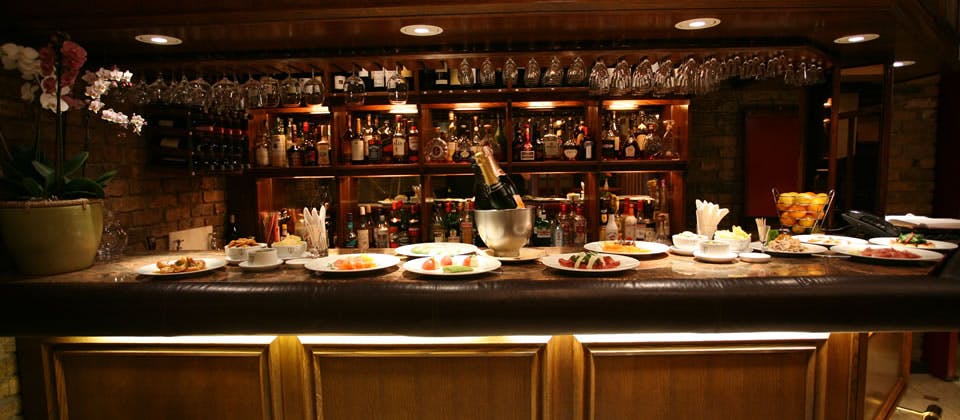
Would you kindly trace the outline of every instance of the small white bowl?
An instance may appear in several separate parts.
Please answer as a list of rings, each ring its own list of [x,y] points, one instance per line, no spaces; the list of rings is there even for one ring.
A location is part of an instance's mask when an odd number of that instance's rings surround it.
[[[699,242],[708,239],[701,235],[693,235],[675,234],[672,236],[673,244],[677,249],[692,250],[696,248]]]
[[[721,241],[711,240],[707,240],[699,242],[698,246],[700,253],[706,256],[712,256],[716,257],[728,255],[731,252],[730,247],[730,243]]]
[[[730,251],[735,253],[746,252],[750,251],[750,239],[714,239],[717,241],[726,242],[730,244]]]
[[[306,245],[305,241],[295,245],[274,245],[273,248],[277,250],[277,254],[280,259],[300,258],[306,250]]]

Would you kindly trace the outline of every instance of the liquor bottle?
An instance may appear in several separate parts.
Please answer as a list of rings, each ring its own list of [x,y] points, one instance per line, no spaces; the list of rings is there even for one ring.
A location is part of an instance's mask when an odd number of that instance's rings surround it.
[[[302,139],[301,151],[303,163],[304,166],[317,166],[318,162],[318,158],[315,140],[316,128],[311,131],[309,126],[309,122],[304,121],[302,129],[303,141]]]
[[[612,160],[617,158],[619,151],[619,133],[616,124],[616,113],[615,111],[609,123],[607,131],[604,135],[603,139],[601,142],[601,157],[605,160]]]
[[[440,127],[435,127],[434,135],[428,144],[426,150],[426,158],[427,162],[438,163],[443,163],[447,161],[447,148],[448,146],[442,135]]]
[[[407,133],[402,124],[401,115],[396,115],[396,124],[391,141],[392,143],[392,158],[395,163],[406,163],[407,159],[406,155],[407,153]]]
[[[551,224],[547,217],[545,208],[542,205],[538,210],[537,217],[534,224],[533,235],[532,241],[534,246],[543,247],[553,245],[552,230]]]
[[[270,166],[275,167],[287,167],[286,162],[286,135],[282,119],[278,117],[271,132],[270,162]]]
[[[457,213],[457,208],[453,203],[448,201],[445,206],[446,208],[446,216],[444,222],[447,234],[447,242],[453,242],[457,243],[461,242],[460,237],[460,219],[458,211]]]
[[[264,120],[259,141],[255,151],[255,155],[256,165],[259,167],[269,167],[271,163],[270,160],[270,153],[271,147],[270,134],[268,126],[268,122]]]
[[[531,128],[529,122],[523,126],[523,142],[519,153],[520,161],[534,161],[536,157],[534,147],[531,141]]]
[[[372,121],[372,116],[368,114],[367,119],[367,124],[364,128],[363,137],[366,144],[366,157],[368,162],[373,163],[380,163],[382,160],[382,141],[377,128]]]
[[[561,155],[561,143],[560,138],[554,130],[554,123],[551,117],[551,121],[541,127],[541,131],[542,135],[540,137],[543,144],[543,160],[553,160],[560,159]]]
[[[632,160],[640,158],[640,147],[636,140],[635,136],[631,135],[628,135],[620,155],[621,159],[628,160]]]
[[[375,229],[374,238],[375,246],[378,248],[389,248],[389,229],[386,220],[386,216],[382,212],[379,216],[379,220],[377,225]]]
[[[580,126],[582,138],[579,143],[581,150],[581,155],[583,160],[592,160],[594,155],[594,142],[591,136],[590,136],[588,127],[582,120]]]
[[[442,205],[443,204],[437,201],[434,205],[433,218],[433,222],[431,226],[431,235],[434,242],[446,242],[446,230],[444,224],[444,215]]]
[[[536,126],[532,127],[531,132],[532,139],[531,142],[533,146],[534,150],[534,161],[544,161],[544,150],[543,135],[546,134],[546,125],[541,120]]]
[[[287,125],[290,129],[288,137],[286,155],[289,168],[290,167],[303,167],[303,156],[296,128],[291,119],[291,124]]]
[[[572,218],[568,212],[568,206],[566,203],[562,203],[559,212],[557,213],[556,222],[560,227],[560,231],[562,232],[562,244],[556,245],[557,246],[572,246],[574,229]]]
[[[514,139],[511,146],[512,150],[512,157],[513,161],[521,161],[523,145],[525,144],[525,136],[523,126],[518,122],[515,127],[514,132]]]
[[[393,159],[393,144],[394,132],[389,120],[386,117],[378,130],[378,133],[380,137],[381,145],[381,161],[386,162],[391,162]]]
[[[360,252],[365,252],[369,249],[370,243],[370,225],[368,220],[365,206],[359,206],[359,227],[356,234],[357,238],[357,246]]]
[[[358,244],[358,236],[356,231],[355,231],[352,213],[347,213],[347,221],[346,225],[347,231],[347,235],[344,241],[343,246],[345,248],[357,248]]]
[[[581,146],[577,141],[577,137],[583,137],[576,134],[567,137],[562,146],[562,157],[564,160],[575,161],[581,159]]]
[[[558,247],[568,246],[563,220],[564,216],[565,204],[561,204],[562,208],[557,213],[551,224],[552,228],[552,245]]]
[[[616,222],[616,214],[608,214],[607,218],[607,222],[604,228],[604,239],[612,241],[619,239],[619,230],[618,226]]]
[[[494,158],[499,161],[499,160],[503,160],[504,147],[506,147],[506,143],[507,141],[503,132],[499,114],[497,114],[496,124],[496,130],[493,136],[493,141],[491,142],[491,146],[494,151]]]
[[[411,210],[409,218],[407,222],[407,243],[419,243],[421,240],[420,206],[416,204],[411,206]]]
[[[473,244],[474,240],[474,226],[472,214],[471,202],[469,200],[465,206],[463,203],[457,204],[461,209],[462,216],[460,217],[460,221],[461,243]]]
[[[577,205],[573,222],[574,228],[573,246],[581,247],[586,244],[587,233],[586,232],[586,219],[583,215],[583,207]]]
[[[225,228],[225,236],[227,241],[232,241],[240,238],[239,228],[234,214],[229,214],[228,218],[228,222]]]
[[[330,139],[330,125],[319,125],[319,134],[314,136],[315,140],[315,145],[317,160],[317,165],[322,166],[326,166],[331,164],[330,157],[331,144]]]
[[[390,216],[388,222],[389,244],[389,248],[395,248],[399,246],[398,244],[399,234],[402,217],[401,210],[403,204],[397,200],[392,203]]]
[[[351,164],[361,164],[365,162],[365,143],[361,131],[361,119],[356,117],[356,130],[354,130],[350,138],[351,154]]]
[[[623,240],[638,240],[638,221],[634,214],[634,210],[629,198],[626,198],[624,202],[625,210],[624,209],[623,232]]]
[[[407,140],[408,155],[407,159],[412,163],[415,163],[419,161],[420,132],[412,119],[408,121]]]

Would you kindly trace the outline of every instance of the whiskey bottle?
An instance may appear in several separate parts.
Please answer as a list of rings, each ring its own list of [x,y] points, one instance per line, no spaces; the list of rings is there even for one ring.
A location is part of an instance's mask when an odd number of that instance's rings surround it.
[[[582,138],[579,142],[581,150],[581,156],[583,160],[593,160],[594,152],[594,141],[590,135],[589,130],[587,125],[581,121],[580,128]]]
[[[331,148],[329,130],[330,132],[330,125],[320,125],[318,132],[314,136],[316,142],[315,144],[317,165],[322,166],[330,165],[330,150]]]
[[[541,126],[541,135],[540,137],[543,144],[543,160],[555,160],[560,158],[561,151],[560,140],[554,129],[555,122],[551,121]]]
[[[359,218],[360,220],[356,235],[357,235],[357,246],[360,252],[365,252],[369,249],[370,243],[370,224],[366,212],[365,206],[359,206]]]
[[[367,119],[367,124],[364,128],[363,137],[366,147],[366,160],[371,163],[380,163],[382,159],[382,145],[381,138],[376,127],[372,122],[372,116],[368,114]]]
[[[361,119],[356,117],[356,129],[352,133],[348,131],[350,136],[351,156],[351,164],[361,164],[365,162],[364,152],[366,148],[365,143],[360,131],[361,125]]]
[[[396,119],[396,124],[391,141],[392,143],[392,158],[395,163],[406,163],[407,138],[406,131],[402,125],[401,116],[397,114]]]
[[[385,162],[389,162],[393,161],[393,141],[394,133],[389,119],[385,118],[382,124],[378,130],[378,133],[380,137],[381,145],[381,161]]]
[[[415,163],[419,161],[420,132],[412,119],[408,121],[407,139],[408,157],[409,162]]]

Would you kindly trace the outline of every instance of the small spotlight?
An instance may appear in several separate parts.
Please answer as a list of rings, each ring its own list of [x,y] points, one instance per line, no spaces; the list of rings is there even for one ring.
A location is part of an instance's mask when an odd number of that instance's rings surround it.
[[[851,44],[858,43],[875,40],[879,38],[879,34],[869,33],[864,34],[855,34],[842,36],[834,40],[834,43],[843,44]]]
[[[400,29],[401,33],[412,36],[433,36],[438,35],[443,32],[443,28],[438,26],[422,24],[418,24],[414,25],[409,25],[405,26]]]
[[[705,29],[719,25],[721,23],[720,19],[714,18],[695,18],[682,21],[675,24],[675,28],[682,30],[696,30]]]
[[[135,39],[141,42],[156,45],[177,45],[182,43],[181,39],[174,37],[165,35],[153,34],[144,34],[135,36]]]
[[[895,61],[892,63],[893,67],[897,68],[909,66],[913,65],[917,62],[910,60],[897,60],[899,61]]]

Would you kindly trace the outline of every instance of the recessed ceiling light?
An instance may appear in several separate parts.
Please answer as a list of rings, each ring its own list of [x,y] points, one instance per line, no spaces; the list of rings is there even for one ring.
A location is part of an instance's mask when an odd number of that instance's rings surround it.
[[[879,34],[869,33],[861,34],[846,35],[835,39],[834,42],[840,44],[851,44],[858,43],[875,40],[875,39],[879,38]]]
[[[443,32],[443,28],[438,26],[422,24],[418,24],[414,25],[408,25],[401,28],[400,31],[404,34],[412,36],[431,36],[438,35]]]
[[[174,37],[165,35],[153,34],[144,34],[135,36],[135,39],[141,42],[157,45],[177,45],[182,43],[181,39]]]
[[[910,60],[897,60],[899,61],[894,61],[892,64],[894,68],[904,67],[913,65],[917,62]]]
[[[721,23],[720,19],[714,18],[695,18],[682,21],[675,24],[675,28],[683,30],[697,30],[704,29],[716,26]]]

